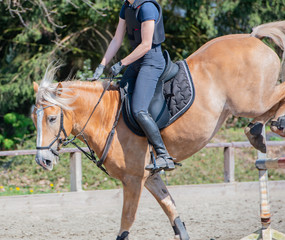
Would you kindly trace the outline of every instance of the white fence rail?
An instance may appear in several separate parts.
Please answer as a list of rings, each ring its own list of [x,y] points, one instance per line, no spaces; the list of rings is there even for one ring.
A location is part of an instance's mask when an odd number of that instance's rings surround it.
[[[206,148],[224,148],[224,182],[235,182],[235,168],[234,149],[237,148],[253,147],[249,142],[232,142],[230,143],[210,143],[206,145]],[[82,191],[82,175],[81,152],[76,148],[65,148],[60,150],[60,153],[70,153],[70,175],[71,191]],[[0,156],[8,156],[29,155],[35,155],[37,150],[16,150],[14,151],[0,151]],[[266,144],[268,146],[272,146],[276,147],[285,146],[285,141],[267,141]],[[88,151],[88,148],[82,148],[86,151]]]

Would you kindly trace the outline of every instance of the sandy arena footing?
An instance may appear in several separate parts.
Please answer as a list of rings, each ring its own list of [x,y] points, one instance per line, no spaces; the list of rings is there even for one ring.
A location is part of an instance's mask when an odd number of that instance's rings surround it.
[[[122,205],[122,189],[106,190],[50,194],[4,197],[0,197],[0,239],[6,240],[15,239],[40,240],[55,240],[60,239],[77,240],[115,240],[119,229]],[[191,240],[237,240],[252,233],[260,228],[259,209],[259,182],[250,182],[248,183],[236,183],[178,186],[168,187],[175,201],[181,218],[185,223]],[[165,214],[151,194],[144,190],[141,199],[136,220],[130,232],[130,240],[168,240],[173,238],[173,231]],[[285,181],[269,182],[269,190],[272,218],[272,227],[281,232],[285,232]]]

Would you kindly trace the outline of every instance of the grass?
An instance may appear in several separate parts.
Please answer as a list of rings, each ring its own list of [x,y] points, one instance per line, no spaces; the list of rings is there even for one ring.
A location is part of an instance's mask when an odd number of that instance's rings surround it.
[[[53,184],[50,184],[50,188],[45,190],[45,191],[40,188],[37,186],[34,187],[28,186],[19,187],[14,185],[6,186],[0,186],[0,192],[1,192],[0,196],[20,195],[27,195],[37,193],[54,193],[59,192],[54,189]]]
[[[68,192],[70,188],[69,169],[69,154],[62,154],[59,163],[55,167],[53,171],[46,171],[37,165],[32,155],[22,156],[4,157],[0,158],[0,196],[13,195],[47,193]],[[205,148],[200,151],[188,159],[182,162],[183,166],[178,168],[174,171],[161,174],[167,185],[207,184],[205,183],[221,183],[224,181],[223,148]],[[82,181],[84,190],[106,189],[121,188],[121,183],[117,180],[109,177],[95,166],[95,164],[82,155]],[[235,149],[235,180],[240,182],[249,181],[258,181],[258,173],[255,168],[254,163],[257,157],[257,152],[252,148],[242,148],[240,149]],[[247,141],[242,129],[230,129],[222,128],[211,142],[222,142]],[[285,170],[269,170],[269,180],[285,180]],[[268,149],[268,156],[273,157],[281,157],[285,149],[284,147],[273,147]],[[35,139],[31,139],[18,149],[35,149]]]

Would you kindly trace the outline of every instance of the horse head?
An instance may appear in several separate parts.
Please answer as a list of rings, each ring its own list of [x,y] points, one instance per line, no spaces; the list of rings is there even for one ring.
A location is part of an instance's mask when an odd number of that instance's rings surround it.
[[[67,138],[70,134],[72,129],[72,116],[68,110],[68,105],[65,104],[69,101],[70,103],[70,98],[65,98],[61,96],[63,91],[61,83],[57,84],[47,84],[44,79],[39,87],[37,83],[34,83],[34,90],[36,94],[36,104],[34,109],[32,113],[32,118],[37,129],[37,151],[35,161],[46,170],[53,170],[53,165],[57,163],[59,159],[59,155],[58,152],[63,143]]]

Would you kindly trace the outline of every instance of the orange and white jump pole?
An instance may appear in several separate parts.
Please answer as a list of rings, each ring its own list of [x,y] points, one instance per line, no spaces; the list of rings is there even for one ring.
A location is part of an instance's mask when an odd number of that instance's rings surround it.
[[[269,200],[268,181],[268,169],[278,169],[282,168],[285,169],[285,157],[281,158],[269,159],[258,159],[255,164],[259,172],[260,194],[260,215],[262,228],[256,232],[242,239],[243,240],[285,240],[285,234],[277,231],[271,228],[271,217]]]

